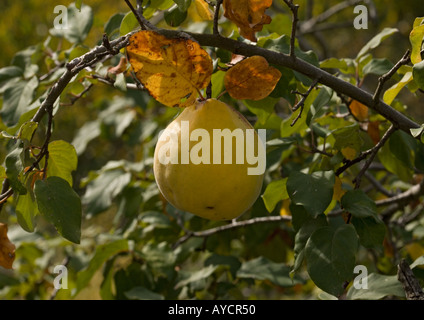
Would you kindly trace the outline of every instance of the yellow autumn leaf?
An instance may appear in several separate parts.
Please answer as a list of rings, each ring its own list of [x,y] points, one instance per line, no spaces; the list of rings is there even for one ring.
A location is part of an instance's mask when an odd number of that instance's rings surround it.
[[[354,148],[349,147],[345,147],[341,149],[341,153],[342,153],[345,159],[350,160],[354,160],[356,158],[357,152]]]
[[[196,0],[194,1],[196,10],[199,16],[204,20],[208,21],[213,20],[213,12],[210,8],[207,2],[203,0]]]
[[[372,121],[368,123],[367,132],[368,134],[371,138],[375,145],[376,144],[380,141],[380,135],[379,126],[380,122],[378,121]]]
[[[272,0],[223,0],[224,16],[235,23],[239,28],[241,36],[255,42],[257,41],[255,33],[262,30],[264,24],[268,24],[272,21],[271,17],[265,14],[265,10],[272,5]]]
[[[335,177],[335,181],[333,189],[333,200],[340,201],[342,197],[346,192],[346,191],[342,189],[342,183],[341,179],[337,176]]]
[[[185,107],[194,103],[201,89],[205,88],[209,84],[213,69],[211,57],[197,42],[187,39],[180,38],[176,39],[171,39],[152,31],[142,30],[131,36],[127,48],[127,52],[128,60],[137,78],[149,92],[151,96],[164,105],[171,107]]]
[[[8,238],[7,233],[8,229],[7,224],[0,223],[0,266],[1,266],[7,269],[12,269],[12,265],[15,258],[15,246]]]
[[[284,199],[281,206],[280,212],[280,216],[290,216],[292,215],[289,206],[290,208],[290,203],[291,203],[290,199]]]
[[[355,117],[357,119],[360,121],[364,121],[368,119],[368,107],[364,105],[356,100],[353,100],[351,104],[350,105],[350,109],[352,113]]]
[[[281,72],[277,69],[269,65],[266,59],[260,56],[252,56],[252,57],[245,59],[238,63],[229,70],[227,72],[224,79],[224,84],[229,95],[235,99],[241,99],[260,100],[268,96],[273,91],[281,76]]]

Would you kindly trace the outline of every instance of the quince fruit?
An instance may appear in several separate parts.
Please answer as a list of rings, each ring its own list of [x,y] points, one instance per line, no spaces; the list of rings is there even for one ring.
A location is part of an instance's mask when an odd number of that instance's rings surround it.
[[[255,130],[243,115],[230,106],[215,99],[208,99],[184,108],[180,115],[171,122],[160,136],[155,149],[154,160],[154,173],[157,184],[164,198],[176,208],[210,220],[231,220],[246,212],[253,204],[261,192],[265,168],[265,156],[264,137]]]

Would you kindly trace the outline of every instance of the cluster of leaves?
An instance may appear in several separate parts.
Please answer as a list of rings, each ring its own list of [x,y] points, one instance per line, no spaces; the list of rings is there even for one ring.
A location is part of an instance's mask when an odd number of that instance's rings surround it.
[[[10,66],[0,69],[1,118],[0,127],[2,131],[0,179],[13,192],[1,191],[2,220],[9,224],[9,237],[16,248],[7,247],[16,255],[12,270],[0,271],[1,296],[7,299],[19,298],[198,299],[314,297],[321,291],[323,298],[338,297],[344,294],[353,299],[379,299],[388,296],[404,298],[405,294],[395,275],[397,262],[403,257],[412,263],[418,277],[424,279],[419,258],[424,252],[421,189],[416,194],[409,191],[422,185],[424,148],[418,137],[423,135],[423,126],[408,133],[389,129],[391,125],[386,119],[359,102],[282,65],[270,65],[262,56],[240,57],[218,47],[202,48],[190,38],[171,39],[151,31],[135,32],[130,39],[127,54],[111,50],[109,58],[87,66],[71,79],[44,118],[40,121],[37,116],[52,87],[67,70],[67,64],[90,50],[83,44],[92,27],[94,14],[90,7],[79,1],[69,6],[68,29],[52,29],[46,41],[17,53]],[[265,217],[282,217],[277,220],[224,229],[226,222],[211,222],[177,210],[165,202],[158,191],[152,171],[152,156],[158,134],[179,111],[181,107],[194,101],[210,85],[210,97],[218,98],[240,110],[259,129],[267,129],[267,171],[263,193],[250,210],[240,218],[240,223]],[[233,39],[279,53],[290,54],[293,48],[296,58],[333,73],[340,79],[359,86],[368,78],[381,77],[394,69],[395,63],[374,56],[373,50],[396,33],[397,29],[385,29],[370,40],[354,58],[332,58],[320,61],[314,51],[304,51],[290,39],[290,28],[261,30],[273,20],[264,12],[273,2],[245,1],[223,1],[222,33]],[[203,33],[213,33],[217,26],[212,7],[204,0],[143,1],[143,17],[148,20],[163,12],[162,24],[169,28],[180,26]],[[383,95],[383,101],[405,115],[409,110],[399,97],[402,90],[418,95],[424,89],[422,61],[423,18],[416,18],[410,37],[412,66],[406,63],[395,70],[393,85]],[[104,26],[104,32],[110,40],[129,34],[140,26],[136,15],[131,12],[114,14]],[[68,267],[68,290],[53,289],[54,266],[63,263]],[[368,267],[368,290],[360,290],[351,285],[357,264]],[[181,73],[188,61],[198,68],[189,82]],[[356,163],[365,163],[369,166],[364,173]],[[152,65],[152,58],[161,60],[160,64]],[[278,14],[287,21],[291,14]],[[372,163],[365,162],[368,156],[374,156]],[[94,91],[107,87],[97,95]],[[63,49],[63,40],[70,45]],[[161,77],[150,77],[157,72]]]

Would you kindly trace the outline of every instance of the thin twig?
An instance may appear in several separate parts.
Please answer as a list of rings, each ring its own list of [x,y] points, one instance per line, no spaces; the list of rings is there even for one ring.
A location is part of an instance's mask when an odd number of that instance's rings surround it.
[[[220,6],[222,5],[223,1],[224,0],[217,0],[214,13],[213,24],[213,34],[215,35],[219,35],[218,23],[219,17]]]
[[[394,196],[394,194],[386,189],[372,174],[367,171],[364,174],[364,175],[376,189],[381,193],[388,197],[390,197]]]
[[[76,101],[77,101],[85,95],[94,85],[93,83],[90,83],[81,93],[70,98],[70,102],[68,103],[60,103],[60,106],[70,106],[74,105]]]
[[[290,56],[293,60],[296,58],[295,53],[295,42],[296,36],[297,24],[299,20],[298,17],[298,13],[299,5],[295,4],[293,4],[293,0],[284,0],[284,1],[290,9],[292,13],[292,27],[290,45]]]
[[[407,51],[404,55],[401,60],[399,60],[391,70],[385,74],[380,77],[379,78],[377,87],[373,97],[374,103],[377,104],[380,99],[380,96],[383,89],[384,84],[396,73],[401,66],[406,64],[409,63],[410,59],[410,52],[408,49]]]
[[[355,184],[355,189],[358,189],[360,185],[362,177],[366,171],[369,167],[371,163],[374,159],[380,149],[386,142],[389,138],[397,129],[394,125],[391,125],[391,126],[385,133],[378,143],[371,149],[370,155],[366,162],[365,163],[356,177],[353,181]]]
[[[241,221],[233,221],[229,224],[217,227],[202,231],[195,232],[191,231],[187,231],[185,235],[180,238],[173,246],[174,249],[192,237],[196,237],[205,238],[221,232],[237,228],[244,227],[249,225],[261,223],[276,222],[287,222],[291,221],[291,216],[267,216],[265,217],[259,217]]]
[[[296,122],[300,119],[304,108],[304,104],[307,98],[312,91],[316,86],[318,83],[319,79],[315,79],[311,85],[308,89],[306,93],[302,93],[298,91],[292,91],[292,93],[294,93],[298,94],[302,96],[301,100],[293,106],[292,110],[295,111],[299,109],[300,108],[299,114],[298,114],[296,118],[292,121],[291,126],[294,126]]]
[[[139,13],[133,6],[129,0],[125,0],[126,3],[130,9],[133,13],[139,23],[142,30],[146,30],[146,27],[144,22],[141,18]]]

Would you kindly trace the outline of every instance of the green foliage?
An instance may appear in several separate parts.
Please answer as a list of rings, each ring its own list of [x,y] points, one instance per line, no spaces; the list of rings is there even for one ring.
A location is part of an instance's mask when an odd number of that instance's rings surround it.
[[[125,52],[110,55],[82,70],[70,80],[43,120],[33,120],[53,86],[65,72],[67,63],[85,54],[101,42],[105,32],[111,41],[138,28],[138,21],[124,3],[76,1],[68,6],[68,28],[58,30],[49,25],[43,39],[32,41],[3,59],[8,65],[0,68],[0,182],[8,181],[13,194],[0,197],[1,221],[9,225],[9,237],[17,248],[13,271],[0,269],[0,298],[5,299],[125,299],[133,300],[194,299],[307,299],[343,297],[350,299],[405,299],[405,294],[396,276],[396,265],[401,257],[410,262],[419,281],[423,282],[424,229],[422,193],[395,200],[421,184],[424,167],[423,126],[405,132],[396,130],[378,150],[374,149],[391,124],[372,107],[367,118],[359,121],[350,108],[351,99],[333,88],[314,82],[309,76],[277,64],[282,76],[271,94],[260,101],[236,101],[224,92],[225,71],[232,59],[231,52],[220,48],[205,48],[214,61],[211,95],[235,107],[258,129],[267,129],[267,163],[263,191],[251,209],[233,223],[208,221],[173,208],[161,196],[153,175],[153,152],[160,132],[182,110],[163,106],[138,87],[130,72],[112,73],[110,68],[118,65]],[[420,124],[424,121],[418,101],[424,87],[423,64],[421,54],[424,35],[422,17],[401,22],[411,26],[406,35],[397,28],[374,28],[369,31],[323,30],[324,40],[316,34],[305,33],[295,44],[295,56],[314,67],[326,70],[339,79],[372,91],[381,76],[390,72],[406,49],[411,49],[411,62],[397,69],[381,97],[387,104]],[[159,27],[206,33],[211,33],[213,21],[201,21],[192,0],[143,1],[144,15]],[[268,10],[273,21],[257,33],[259,47],[278,53],[290,53],[290,12],[276,4]],[[53,291],[54,265],[65,264],[68,270],[68,289]],[[244,42],[232,22],[220,17],[219,24],[221,35]],[[356,265],[367,266],[367,290],[355,288]],[[376,150],[376,155],[358,187],[353,182],[369,158],[370,150]],[[314,3],[314,13],[328,10],[327,3]],[[291,109],[304,97],[303,105],[295,110]],[[302,11],[307,1],[299,1]],[[383,202],[391,197],[390,206]],[[341,12],[341,18],[352,19]]]

